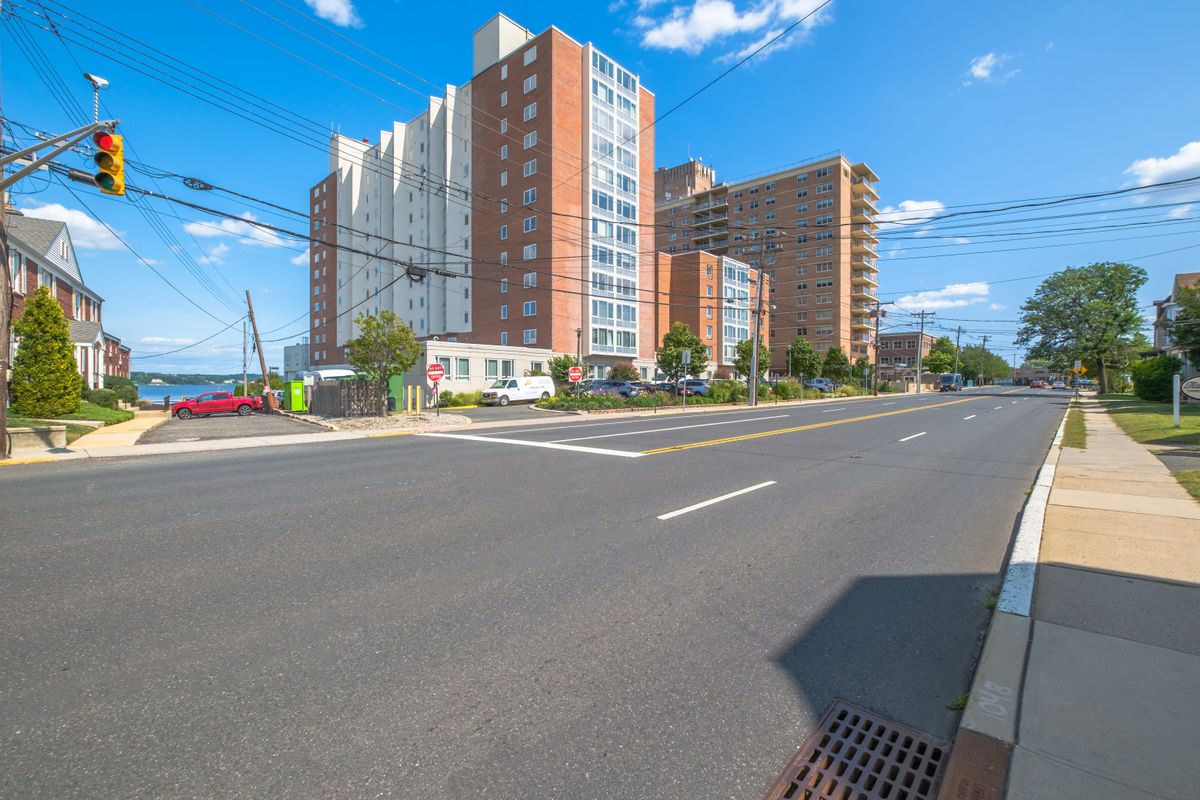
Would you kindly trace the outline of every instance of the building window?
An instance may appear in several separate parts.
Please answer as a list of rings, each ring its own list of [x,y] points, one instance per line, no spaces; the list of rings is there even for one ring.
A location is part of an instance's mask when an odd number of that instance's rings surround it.
[[[526,50],[523,56],[523,64],[528,65],[535,61],[537,57],[537,46],[535,45]]]
[[[485,380],[495,380],[498,376],[498,361],[495,359],[485,359]]]
[[[456,358],[457,370],[455,376],[457,380],[469,380],[470,376],[470,358]]]
[[[713,306],[705,306],[705,319],[713,319]]]
[[[501,251],[500,256],[500,266],[508,266],[508,251]]]
[[[508,308],[507,304],[501,304],[500,309],[500,320],[507,320],[508,316]]]
[[[523,149],[529,149],[535,146],[537,142],[537,131],[535,130],[524,135],[523,140]]]
[[[523,288],[534,288],[537,284],[537,272],[526,272],[523,277]]]
[[[501,69],[500,76],[501,80],[506,80],[508,76],[508,64],[502,64]]]
[[[825,184],[821,184],[817,186],[817,193],[820,194],[825,193],[832,192],[833,188],[833,183],[827,183]]]
[[[506,134],[508,131],[508,122],[507,117],[500,119],[500,124],[499,128],[501,134]]]
[[[523,109],[523,120],[527,122],[536,117],[537,113],[537,101],[529,104]]]
[[[535,89],[537,85],[537,74],[535,73],[525,78],[523,85],[523,93],[527,94]]]
[[[528,345],[535,344],[537,340],[537,329],[524,329],[523,334],[523,344]]]
[[[523,174],[525,177],[529,177],[537,172],[537,159],[531,159],[523,164]]]
[[[817,177],[828,177],[831,173],[831,168],[827,167],[823,167],[815,170],[813,174]]]
[[[528,233],[537,230],[537,216],[531,216],[523,219],[523,232]]]
[[[529,205],[535,202],[537,197],[537,192],[536,187],[532,187],[523,191],[523,205]]]
[[[500,293],[508,293],[508,279],[501,279],[499,283],[499,289]]]
[[[713,339],[713,326],[709,325],[706,328],[706,338]]]
[[[508,174],[507,170],[505,170],[500,172],[499,180],[500,186],[504,187],[508,185]]]
[[[537,258],[537,243],[524,245],[523,252],[523,260],[533,260]]]
[[[527,317],[536,315],[537,307],[536,301],[525,301],[523,304],[523,316]]]
[[[507,240],[508,234],[507,225],[500,225],[500,238],[503,242],[503,240]]]
[[[501,145],[500,152],[500,157],[502,161],[506,161],[508,158],[508,144],[503,144],[505,145]]]
[[[508,342],[508,336],[507,332],[500,332],[500,345],[507,346]]]
[[[508,91],[502,91],[500,97],[500,103],[501,107],[506,107],[508,103]]]

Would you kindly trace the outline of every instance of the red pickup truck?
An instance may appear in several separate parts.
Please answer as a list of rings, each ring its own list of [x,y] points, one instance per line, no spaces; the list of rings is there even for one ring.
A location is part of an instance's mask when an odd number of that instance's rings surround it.
[[[235,396],[229,391],[217,391],[201,394],[193,398],[182,400],[172,404],[172,413],[175,417],[185,420],[195,416],[225,413],[234,413],[244,416],[263,409],[263,398],[258,396],[247,397]]]

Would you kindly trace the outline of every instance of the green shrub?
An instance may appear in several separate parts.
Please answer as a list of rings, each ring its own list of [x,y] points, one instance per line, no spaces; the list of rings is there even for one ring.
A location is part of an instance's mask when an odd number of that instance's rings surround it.
[[[627,401],[626,405],[630,407],[645,408],[655,408],[665,406],[673,406],[678,404],[677,399],[669,395],[661,393],[644,393]]]
[[[839,397],[855,397],[864,394],[864,392],[861,388],[847,384],[845,384],[837,388],[834,394]]]
[[[789,379],[776,382],[772,388],[772,394],[781,400],[792,400],[801,396],[802,389],[798,382]]]
[[[613,395],[591,395],[575,396],[557,395],[544,401],[537,401],[536,406],[543,408],[561,410],[588,410],[624,407],[626,402],[623,398]]]
[[[630,381],[635,381],[639,380],[639,374],[637,369],[630,363],[620,363],[613,366],[610,371],[609,379],[613,380]]]
[[[451,401],[448,405],[455,406],[469,406],[482,404],[482,391],[464,392],[453,393]]]
[[[1134,393],[1143,400],[1164,402],[1172,399],[1172,376],[1181,369],[1181,361],[1173,356],[1156,356],[1135,362],[1131,368],[1134,386]]]
[[[713,377],[716,380],[728,380],[732,378],[732,375],[729,370],[723,367],[720,367],[714,370]]]
[[[105,388],[115,392],[119,400],[129,404],[133,404],[137,402],[138,396],[138,389],[136,384],[130,379],[118,376],[106,376],[104,380]]]
[[[742,402],[747,399],[748,387],[739,381],[728,380],[712,381],[709,390],[709,398],[716,403],[727,403]]]
[[[104,388],[89,389],[85,395],[84,399],[99,406],[110,409],[116,409],[118,406],[118,396],[115,390]]]

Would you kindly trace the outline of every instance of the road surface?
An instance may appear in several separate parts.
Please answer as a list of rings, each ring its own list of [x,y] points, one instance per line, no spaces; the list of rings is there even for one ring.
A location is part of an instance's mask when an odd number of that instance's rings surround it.
[[[33,798],[287,797],[558,798],[758,798],[833,698],[846,698],[939,737],[951,738],[957,715],[944,706],[964,691],[1015,521],[1068,400],[1049,391],[989,390],[637,419],[589,419],[437,437],[413,436],[243,451],[41,465],[0,470],[4,523],[0,544],[1,797]]]

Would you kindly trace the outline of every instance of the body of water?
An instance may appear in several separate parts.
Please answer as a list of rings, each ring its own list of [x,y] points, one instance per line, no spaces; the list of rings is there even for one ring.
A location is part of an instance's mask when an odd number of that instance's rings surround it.
[[[173,401],[184,398],[190,398],[205,392],[214,391],[233,391],[235,384],[205,384],[161,385],[139,384],[138,389],[138,395],[139,399],[149,400],[160,404],[164,397],[170,396]]]

